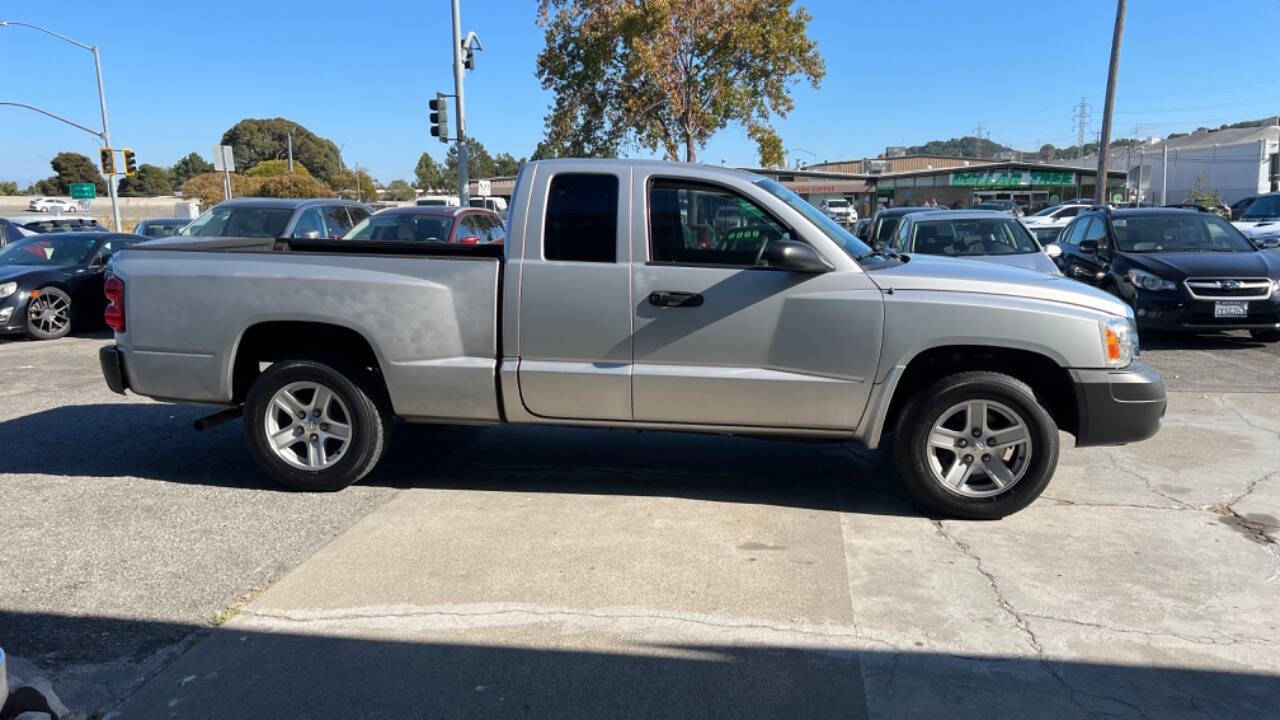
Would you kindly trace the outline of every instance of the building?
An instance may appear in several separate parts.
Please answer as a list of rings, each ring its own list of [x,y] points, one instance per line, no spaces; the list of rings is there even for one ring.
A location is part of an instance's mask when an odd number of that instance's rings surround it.
[[[1026,208],[1041,207],[1081,197],[1090,198],[1094,196],[1097,173],[1080,168],[1051,164],[1005,161],[948,170],[926,170],[876,177],[876,194],[880,205],[893,206],[920,205],[931,201],[951,207],[969,207],[978,202],[990,200],[1011,200]],[[1123,168],[1108,172],[1108,196],[1124,193],[1126,173]]]
[[[881,157],[856,160],[827,162],[805,166],[806,171],[852,174],[879,175],[925,170],[956,168],[988,164],[995,161],[990,160],[952,156],[918,154],[908,155],[899,147],[889,147]]]

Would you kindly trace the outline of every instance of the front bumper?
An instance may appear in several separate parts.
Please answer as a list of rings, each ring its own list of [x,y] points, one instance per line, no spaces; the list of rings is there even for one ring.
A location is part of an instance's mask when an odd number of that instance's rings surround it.
[[[1076,435],[1076,446],[1116,445],[1140,441],[1152,437],[1160,428],[1166,409],[1166,395],[1162,379],[1155,370],[1135,362],[1127,368],[1118,370],[1069,370],[1077,406],[1078,425]]]
[[[1215,316],[1215,300],[1197,300],[1179,292],[1177,297],[1165,292],[1157,293],[1139,292],[1133,303],[1135,318],[1140,329],[1175,331],[1209,331],[1243,329],[1263,330],[1268,329],[1280,329],[1280,294],[1273,294],[1269,299],[1222,298],[1223,301],[1248,301],[1248,316],[1220,318]]]
[[[123,355],[115,345],[107,345],[99,349],[99,359],[104,378],[109,388],[114,392],[124,394],[128,386],[124,370],[124,360]]]
[[[26,310],[27,293],[18,292],[0,300],[0,333],[10,333],[25,332],[27,315]]]

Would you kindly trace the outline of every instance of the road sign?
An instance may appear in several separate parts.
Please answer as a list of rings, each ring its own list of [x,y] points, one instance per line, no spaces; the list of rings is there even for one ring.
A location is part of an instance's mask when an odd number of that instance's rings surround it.
[[[477,194],[481,196],[487,196],[491,195],[491,181],[486,179],[477,180]]]
[[[213,162],[216,171],[223,172],[235,172],[235,167],[232,146],[218,145],[213,147]]]
[[[72,199],[82,199],[91,200],[96,197],[96,186],[92,183],[72,183],[70,186],[70,195]]]

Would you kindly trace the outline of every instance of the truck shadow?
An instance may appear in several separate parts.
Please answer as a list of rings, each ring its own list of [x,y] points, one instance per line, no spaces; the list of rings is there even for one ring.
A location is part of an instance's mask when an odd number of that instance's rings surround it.
[[[362,484],[400,488],[429,488],[676,497],[909,516],[922,514],[905,495],[885,450],[871,451],[848,444],[797,442],[738,437],[618,430],[516,426],[484,427],[396,424],[388,456]],[[201,433],[192,430],[191,422],[209,411],[203,408],[153,403],[117,403],[58,407],[0,422],[0,435],[11,439],[0,459],[0,473],[79,477],[90,483],[120,477],[133,477],[166,482],[285,492],[256,467],[245,445],[241,422],[235,421]]]

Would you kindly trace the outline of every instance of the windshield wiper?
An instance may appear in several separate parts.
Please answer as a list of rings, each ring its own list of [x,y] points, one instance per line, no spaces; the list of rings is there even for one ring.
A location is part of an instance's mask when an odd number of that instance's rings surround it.
[[[860,261],[870,257],[877,256],[883,257],[889,259],[897,259],[905,262],[905,256],[887,247],[882,249],[874,249],[854,259]]]

